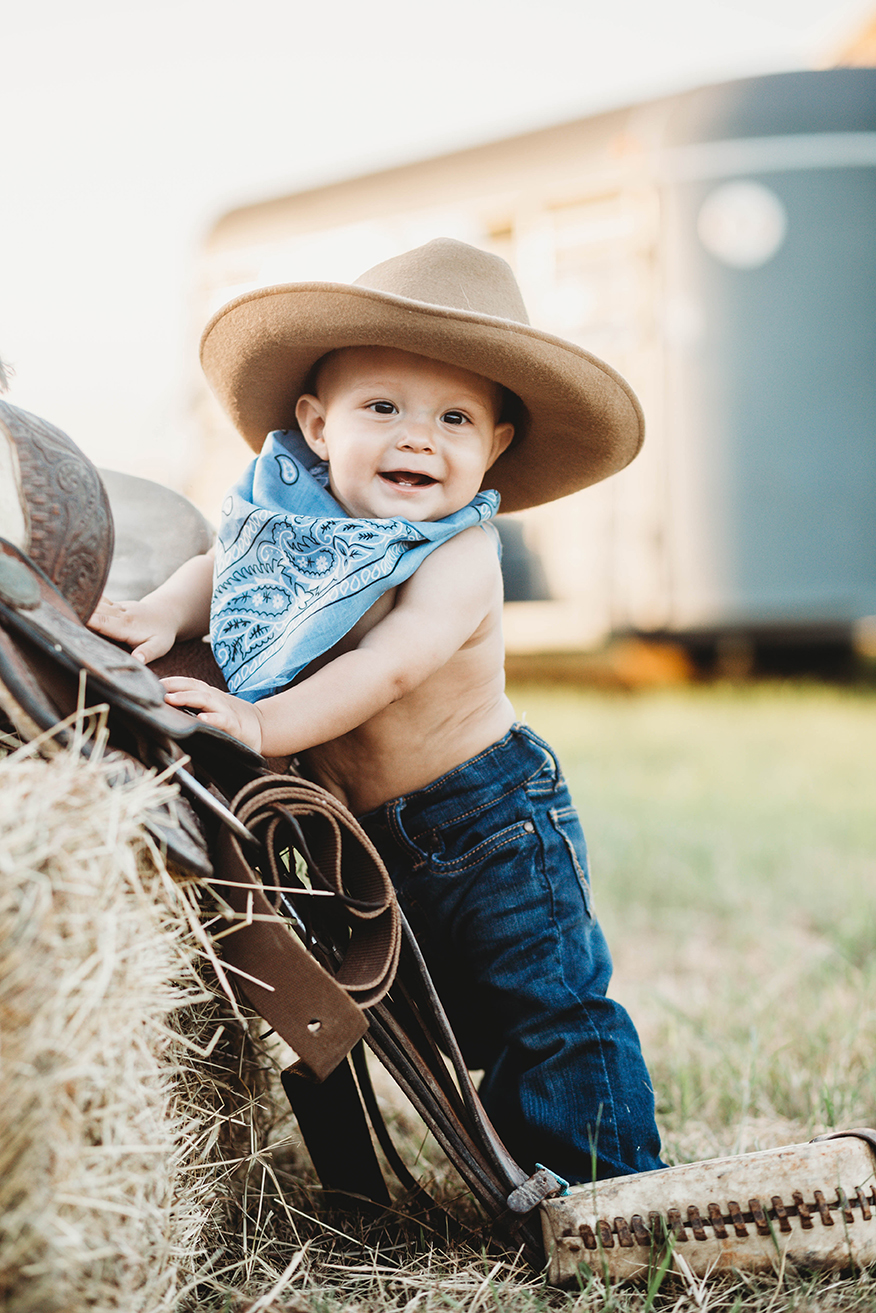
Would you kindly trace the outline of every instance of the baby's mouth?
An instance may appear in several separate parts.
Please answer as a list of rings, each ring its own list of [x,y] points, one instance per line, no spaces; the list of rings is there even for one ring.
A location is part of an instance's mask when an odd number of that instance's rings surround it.
[[[398,487],[402,488],[431,486],[437,482],[434,478],[424,473],[404,470],[382,471],[380,477]]]

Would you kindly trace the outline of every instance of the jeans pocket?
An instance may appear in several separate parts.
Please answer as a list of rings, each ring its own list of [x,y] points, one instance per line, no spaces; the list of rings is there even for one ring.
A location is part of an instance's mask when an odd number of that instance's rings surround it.
[[[535,827],[530,819],[526,818],[506,825],[476,842],[467,827],[456,830],[452,822],[431,834],[432,844],[427,860],[432,871],[437,874],[462,875],[485,868],[498,853],[521,840],[525,842],[535,842]]]
[[[576,808],[571,806],[551,808],[549,812],[551,823],[564,844],[580,885],[588,917],[593,917],[592,894],[589,878],[589,869],[586,842]]]

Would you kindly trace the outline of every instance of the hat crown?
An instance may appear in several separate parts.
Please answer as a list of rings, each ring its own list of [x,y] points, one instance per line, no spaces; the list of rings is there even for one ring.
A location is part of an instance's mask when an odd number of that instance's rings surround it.
[[[355,280],[356,285],[430,305],[483,316],[489,316],[528,325],[529,318],[512,269],[502,258],[453,239],[441,238],[374,266]]]

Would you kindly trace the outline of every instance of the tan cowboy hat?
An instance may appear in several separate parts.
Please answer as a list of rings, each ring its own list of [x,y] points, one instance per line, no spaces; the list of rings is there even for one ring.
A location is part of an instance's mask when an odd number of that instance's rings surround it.
[[[504,512],[546,502],[597,482],[629,464],[642,444],[644,428],[641,408],[630,386],[609,366],[580,347],[531,327],[513,271],[503,259],[452,239],[439,239],[371,268],[353,284],[299,283],[268,287],[238,297],[219,311],[208,324],[201,341],[201,363],[217,398],[248,443],[258,452],[269,430],[296,427],[295,406],[315,363],[329,351],[358,344],[394,347],[469,370],[501,384],[521,399],[528,413],[524,437],[501,456],[487,474],[485,485],[499,490]]]

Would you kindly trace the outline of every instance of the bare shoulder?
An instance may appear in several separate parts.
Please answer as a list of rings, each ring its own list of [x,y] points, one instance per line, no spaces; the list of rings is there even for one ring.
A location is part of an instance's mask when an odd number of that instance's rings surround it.
[[[481,587],[494,583],[501,575],[498,552],[495,539],[480,526],[474,526],[464,530],[435,549],[419,567],[409,582],[434,587],[446,579],[458,588]]]

